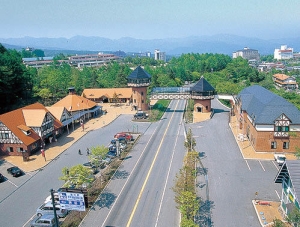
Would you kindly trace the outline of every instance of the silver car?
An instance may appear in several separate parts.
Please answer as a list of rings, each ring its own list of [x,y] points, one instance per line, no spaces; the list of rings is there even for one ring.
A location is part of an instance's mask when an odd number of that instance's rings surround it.
[[[37,216],[31,221],[30,226],[33,227],[52,227],[57,226],[54,224],[56,224],[54,215],[50,214],[44,214],[46,215],[38,216]]]
[[[54,215],[54,212],[52,203],[51,201],[46,203],[45,203],[41,206],[38,208],[36,212],[37,216],[41,216],[46,214],[50,214]],[[56,203],[55,205],[56,213],[58,217],[65,217],[68,213],[68,211],[64,209],[61,209],[60,204]]]

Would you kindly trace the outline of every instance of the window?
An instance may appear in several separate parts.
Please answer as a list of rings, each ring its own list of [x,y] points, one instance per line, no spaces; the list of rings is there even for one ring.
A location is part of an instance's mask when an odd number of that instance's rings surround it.
[[[289,142],[283,142],[283,149],[289,149]]]
[[[23,152],[23,150],[24,152],[23,147],[17,147],[17,152]]]
[[[141,96],[145,95],[143,94],[145,93],[141,92]]]
[[[272,143],[271,141],[271,149],[276,149],[277,148],[277,144],[274,140]]]
[[[289,126],[275,126],[275,131],[278,132],[288,132],[289,130]]]
[[[134,99],[134,103],[136,103],[136,99]]]
[[[9,152],[13,152],[13,147],[7,147],[7,151]]]
[[[144,100],[142,100],[142,103],[144,103]]]

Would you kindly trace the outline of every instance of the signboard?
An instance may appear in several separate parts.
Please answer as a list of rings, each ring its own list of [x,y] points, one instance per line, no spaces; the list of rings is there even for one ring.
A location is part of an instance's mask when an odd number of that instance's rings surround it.
[[[85,211],[85,205],[84,194],[80,193],[66,192],[59,192],[59,197],[60,205],[62,209],[70,210]]]

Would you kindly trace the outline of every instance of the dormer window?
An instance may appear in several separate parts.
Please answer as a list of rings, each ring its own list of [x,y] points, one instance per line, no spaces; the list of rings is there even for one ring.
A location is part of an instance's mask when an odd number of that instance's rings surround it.
[[[28,136],[29,135],[31,134],[31,130],[30,132],[31,128],[25,125],[20,125],[18,126],[17,126],[24,134]]]

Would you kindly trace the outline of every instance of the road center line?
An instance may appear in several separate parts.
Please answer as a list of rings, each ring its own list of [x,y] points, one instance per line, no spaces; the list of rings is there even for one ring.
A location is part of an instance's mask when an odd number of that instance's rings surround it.
[[[151,173],[156,160],[159,153],[165,137],[169,127],[172,121],[175,111],[173,111],[173,112],[167,127],[165,131],[159,146],[157,150],[154,158],[151,164],[150,168],[148,172],[137,199],[132,212],[128,221],[126,227],[129,227],[132,221],[132,219],[134,215],[140,200],[146,185],[148,180]],[[176,111],[179,102],[178,100],[175,109]]]

